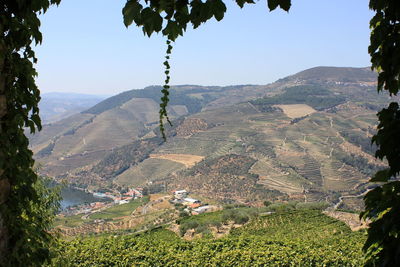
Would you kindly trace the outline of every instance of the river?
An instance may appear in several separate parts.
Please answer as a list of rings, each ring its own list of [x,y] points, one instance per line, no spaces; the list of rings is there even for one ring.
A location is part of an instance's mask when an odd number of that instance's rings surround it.
[[[61,190],[61,194],[62,200],[60,204],[61,204],[61,208],[64,209],[70,206],[87,203],[99,201],[102,201],[102,199],[97,198],[92,195],[92,194],[84,192],[84,191],[71,188],[67,187],[65,187]]]

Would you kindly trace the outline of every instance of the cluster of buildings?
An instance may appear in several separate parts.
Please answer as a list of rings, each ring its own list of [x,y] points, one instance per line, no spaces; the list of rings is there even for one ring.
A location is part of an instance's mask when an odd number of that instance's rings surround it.
[[[216,207],[205,204],[201,204],[203,203],[199,200],[192,198],[188,197],[189,193],[185,190],[178,190],[174,191],[174,197],[173,202],[175,203],[179,203],[185,206],[187,206],[186,207],[185,211],[189,212],[193,215],[195,215],[207,212],[214,211]]]
[[[62,215],[67,216],[83,214],[88,214],[95,210],[111,206],[112,205],[108,202],[91,202],[93,203],[88,203],[76,206],[72,206],[67,208],[61,212]]]
[[[92,192],[93,196],[100,198],[107,198],[112,199],[115,204],[124,204],[128,203],[133,199],[135,199],[143,197],[143,189],[141,188],[130,188],[127,193],[113,192],[107,192],[103,193],[99,192]]]
[[[129,189],[129,191],[125,193],[118,195],[120,196],[115,196],[111,197],[113,200],[115,204],[120,204],[118,205],[129,203],[131,200],[144,197],[143,196],[143,189],[141,188],[136,188],[138,189],[132,188],[133,189]]]
[[[73,206],[69,207],[60,214],[70,216],[68,215],[87,214],[99,209],[109,207],[116,205],[128,204],[131,200],[143,197],[143,188],[130,188],[127,192],[123,193],[119,192],[90,192],[94,197],[104,199],[108,199],[113,201],[101,201],[89,203],[81,204],[83,205]]]

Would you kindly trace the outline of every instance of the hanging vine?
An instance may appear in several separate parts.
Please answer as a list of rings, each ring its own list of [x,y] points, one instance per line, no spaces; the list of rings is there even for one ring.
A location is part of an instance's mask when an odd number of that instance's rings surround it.
[[[165,118],[171,127],[173,125],[172,124],[168,116],[167,110],[167,106],[169,101],[169,94],[170,84],[169,86],[170,78],[170,63],[169,65],[170,56],[172,52],[172,41],[169,39],[166,40],[167,47],[165,59],[166,59],[163,64],[165,67],[165,79],[163,88],[161,91],[162,95],[161,99],[159,115],[159,123],[160,131],[165,142],[166,139],[164,121]]]

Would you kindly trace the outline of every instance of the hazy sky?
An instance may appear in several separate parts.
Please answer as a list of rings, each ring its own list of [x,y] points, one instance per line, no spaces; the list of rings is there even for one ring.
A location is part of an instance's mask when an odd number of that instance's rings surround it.
[[[266,84],[283,77],[311,67],[320,66],[341,66],[364,67],[370,65],[367,50],[369,39],[369,21],[373,13],[368,10],[368,0],[294,0],[290,12],[277,11],[269,12],[266,6],[266,0],[260,0],[256,5],[248,5],[242,10],[230,0],[225,2],[228,8],[225,18],[220,22],[212,21],[195,30],[190,30],[175,43],[171,61],[171,84],[227,85],[242,84]],[[131,89],[139,89],[149,85],[162,84],[164,79],[162,62],[164,61],[165,39],[160,35],[149,38],[144,36],[140,29],[132,26],[127,30],[123,24],[121,10],[127,0],[62,0],[60,7],[52,7],[42,18],[43,44],[36,49],[39,60],[37,67],[39,74],[37,81],[42,92],[78,92],[92,94],[112,94]]]

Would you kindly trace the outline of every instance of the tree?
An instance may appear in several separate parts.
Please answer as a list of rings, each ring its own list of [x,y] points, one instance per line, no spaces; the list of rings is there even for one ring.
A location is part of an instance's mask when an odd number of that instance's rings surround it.
[[[56,199],[40,183],[36,174],[32,169],[33,165],[32,153],[28,147],[29,142],[24,132],[28,127],[32,133],[41,128],[38,105],[40,98],[39,92],[34,79],[36,72],[33,66],[36,61],[35,54],[31,47],[32,43],[41,43],[42,36],[39,30],[40,22],[37,15],[46,11],[51,4],[58,4],[61,0],[40,0],[30,1],[0,0],[0,141],[0,264],[7,266],[36,266],[44,262],[50,256],[49,248],[52,238],[48,231],[51,225],[52,212],[57,208]]]
[[[375,156],[381,159],[386,159],[390,168],[377,172],[370,182],[380,184],[365,196],[365,210],[362,214],[363,217],[372,221],[368,230],[368,238],[364,247],[367,256],[366,266],[400,266],[400,181],[396,178],[400,171],[400,111],[398,103],[392,102],[378,113],[379,122],[377,134],[372,138],[372,142],[379,146]],[[371,33],[370,45],[368,51],[371,56],[372,68],[378,71],[378,91],[387,90],[390,95],[397,95],[400,85],[400,2],[395,0],[370,0],[370,8],[377,13],[370,21]]]

